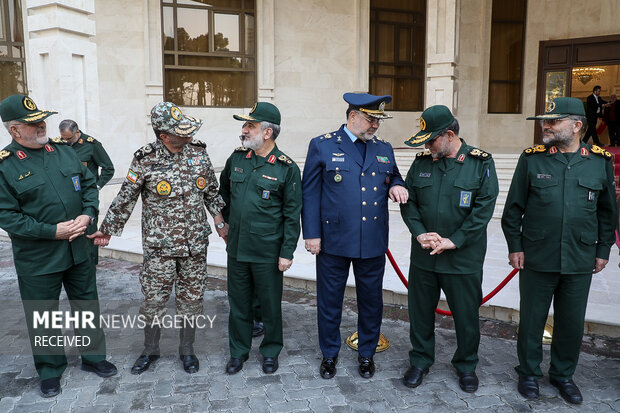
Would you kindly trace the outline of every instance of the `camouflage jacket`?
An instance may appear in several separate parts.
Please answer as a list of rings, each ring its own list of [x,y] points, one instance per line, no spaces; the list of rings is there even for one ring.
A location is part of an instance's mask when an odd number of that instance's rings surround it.
[[[118,194],[112,203],[100,228],[104,234],[119,236],[134,207],[139,195],[143,196],[142,227],[143,249],[156,249],[162,256],[185,256],[205,253],[209,235],[212,231],[207,221],[205,206],[212,216],[219,214],[224,206],[223,200],[218,194],[218,185],[212,164],[206,151],[206,144],[197,140],[193,140],[180,152],[173,154],[159,141],[148,144],[135,152],[128,174]]]

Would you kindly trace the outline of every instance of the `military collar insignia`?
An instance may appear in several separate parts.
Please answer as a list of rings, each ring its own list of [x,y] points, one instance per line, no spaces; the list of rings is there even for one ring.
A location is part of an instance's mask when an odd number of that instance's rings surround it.
[[[54,152],[54,148],[49,144],[45,144],[45,148],[47,152]]]
[[[554,154],[558,152],[558,150],[556,146],[553,146],[549,148],[549,154]]]
[[[248,152],[245,158],[248,159],[252,157],[252,150],[248,150],[250,151]]]
[[[79,144],[83,144],[83,139],[81,138],[79,139],[78,139],[77,143]]]
[[[465,154],[460,154],[457,159],[457,162],[461,162],[460,163],[464,162],[465,158]]]
[[[27,154],[23,151],[19,150],[14,154],[21,160],[27,158]]]
[[[580,152],[581,156],[584,157],[588,156],[589,155],[589,151],[585,147],[581,147]]]
[[[613,156],[610,152],[596,145],[592,145],[591,150],[591,152],[600,156],[602,156],[607,159],[611,159]]]
[[[276,158],[276,156],[272,154],[272,156],[271,154],[267,160],[267,162],[271,164],[275,164]]]

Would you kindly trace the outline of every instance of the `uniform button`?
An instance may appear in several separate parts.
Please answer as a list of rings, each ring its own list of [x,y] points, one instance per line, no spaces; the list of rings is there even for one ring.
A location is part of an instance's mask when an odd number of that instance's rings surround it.
[[[362,171],[361,176],[365,176],[365,175]]]
[[[364,206],[367,204],[366,201],[363,201],[362,204]]]
[[[374,206],[377,206],[378,204],[379,203],[375,201],[374,204]]]
[[[375,215],[374,220],[377,220],[377,217]]]
[[[571,166],[569,166],[566,168],[570,170],[571,168]]]
[[[329,221],[327,219],[326,224],[329,224]]]
[[[375,176],[377,174],[374,172],[372,172],[372,176]]]
[[[362,217],[362,221],[366,221],[366,217]]]
[[[339,167],[335,167],[337,168],[334,170],[339,171]]]
[[[373,190],[376,191],[377,191],[377,187],[374,187]]]
[[[362,191],[366,191],[366,188],[364,187],[361,188]]]

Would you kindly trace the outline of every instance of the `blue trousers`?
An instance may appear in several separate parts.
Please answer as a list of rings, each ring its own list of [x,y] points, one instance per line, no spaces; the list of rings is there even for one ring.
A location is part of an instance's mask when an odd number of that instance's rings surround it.
[[[341,346],[340,327],[344,294],[350,266],[352,262],[355,279],[358,313],[358,347],[359,355],[363,357],[370,357],[374,356],[379,338],[382,319],[383,302],[382,297],[382,284],[385,266],[385,255],[366,259],[337,256],[321,252],[316,258],[317,288],[317,309],[319,344],[324,357],[337,357]]]

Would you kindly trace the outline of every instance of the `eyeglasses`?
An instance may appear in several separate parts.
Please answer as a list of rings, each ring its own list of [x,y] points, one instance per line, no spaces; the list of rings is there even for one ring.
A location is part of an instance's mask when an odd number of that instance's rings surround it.
[[[560,123],[565,120],[571,120],[567,117],[559,119],[543,119],[539,120],[541,126],[543,126],[546,124],[553,126]]]
[[[358,111],[357,112],[359,115],[361,117],[371,124],[373,124],[375,123],[380,125],[384,120],[385,119],[372,118],[365,116],[362,112]]]
[[[432,146],[437,140],[439,138],[444,135],[439,134],[434,137],[426,142],[429,146]]]

